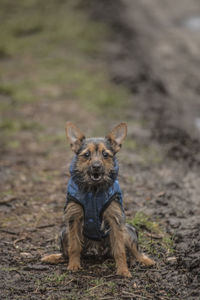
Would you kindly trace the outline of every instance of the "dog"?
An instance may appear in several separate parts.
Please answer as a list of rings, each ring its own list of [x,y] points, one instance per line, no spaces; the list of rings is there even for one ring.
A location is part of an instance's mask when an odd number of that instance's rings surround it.
[[[122,193],[117,179],[118,175],[118,166],[116,154],[120,149],[123,142],[127,134],[127,127],[126,123],[121,123],[112,129],[112,131],[103,138],[86,138],[79,128],[69,121],[66,125],[66,135],[75,154],[70,167],[70,172],[71,176],[67,188],[67,199],[64,211],[64,220],[65,224],[60,234],[60,239],[61,253],[49,255],[42,258],[42,262],[49,263],[56,263],[63,262],[67,258],[69,259],[68,270],[73,271],[78,271],[81,267],[80,261],[81,253],[89,253],[92,251],[100,255],[109,253],[114,256],[117,271],[116,274],[124,277],[131,277],[127,263],[127,254],[141,263],[147,266],[154,265],[154,261],[144,254],[139,252],[138,247],[138,236],[135,228],[126,223],[122,200]]]

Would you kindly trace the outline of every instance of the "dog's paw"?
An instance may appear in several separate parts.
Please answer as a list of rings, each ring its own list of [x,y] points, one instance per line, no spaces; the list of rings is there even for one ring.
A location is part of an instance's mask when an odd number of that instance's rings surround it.
[[[144,254],[143,253],[140,261],[140,262],[146,266],[151,266],[155,265],[155,261],[151,259],[147,256]]]
[[[75,272],[81,269],[80,263],[78,263],[72,262],[74,263],[69,263],[68,268],[67,266],[67,270]]]
[[[131,276],[132,278],[132,276],[128,269],[118,269],[117,271],[117,275],[130,278]]]
[[[41,258],[41,260],[43,263],[58,264],[56,263],[64,262],[64,258],[63,258],[62,254],[53,254],[51,255],[47,255]]]

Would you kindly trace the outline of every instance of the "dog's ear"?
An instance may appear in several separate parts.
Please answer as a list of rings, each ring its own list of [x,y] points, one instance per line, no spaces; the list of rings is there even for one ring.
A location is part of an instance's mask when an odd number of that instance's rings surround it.
[[[111,144],[112,148],[115,153],[119,151],[121,147],[122,143],[124,140],[127,134],[127,124],[125,123],[120,123],[120,124],[113,128],[111,132],[106,136],[106,138]]]
[[[77,127],[71,122],[67,122],[66,125],[66,135],[70,142],[70,143],[72,150],[76,153],[78,152],[85,138],[85,137],[81,131],[80,131],[78,127]]]

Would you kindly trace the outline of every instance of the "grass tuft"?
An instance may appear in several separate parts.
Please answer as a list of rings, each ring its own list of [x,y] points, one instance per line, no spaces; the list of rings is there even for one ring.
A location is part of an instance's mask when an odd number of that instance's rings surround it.
[[[132,225],[138,230],[139,236],[139,243],[141,247],[150,253],[159,257],[163,251],[164,252],[173,253],[174,249],[173,237],[169,236],[167,233],[163,232],[158,222],[155,222],[151,220],[149,216],[146,215],[142,212],[138,212],[133,219],[129,220],[127,220],[128,223]]]
[[[139,230],[142,229],[144,229],[152,233],[161,233],[161,231],[159,227],[158,223],[151,221],[149,217],[142,212],[137,212],[134,218],[133,219],[128,221],[129,223],[130,224],[134,226]]]

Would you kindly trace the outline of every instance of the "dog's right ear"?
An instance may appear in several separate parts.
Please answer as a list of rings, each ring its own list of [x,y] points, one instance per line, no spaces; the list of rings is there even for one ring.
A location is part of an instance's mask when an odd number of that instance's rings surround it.
[[[85,138],[85,137],[81,131],[80,131],[78,127],[77,127],[71,122],[67,122],[66,125],[66,135],[70,142],[70,143],[72,150],[76,153],[78,152]]]

